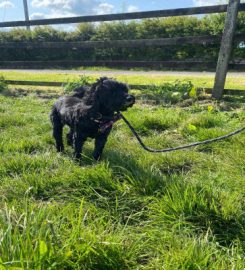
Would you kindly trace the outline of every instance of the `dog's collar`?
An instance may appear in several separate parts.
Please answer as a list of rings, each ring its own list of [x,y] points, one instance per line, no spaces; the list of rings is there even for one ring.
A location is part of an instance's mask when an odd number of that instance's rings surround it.
[[[90,119],[99,124],[98,132],[100,133],[104,133],[108,128],[112,127],[114,123],[121,119],[121,115],[118,111],[114,116],[110,117],[106,116],[103,116],[103,115],[99,113],[97,118]]]

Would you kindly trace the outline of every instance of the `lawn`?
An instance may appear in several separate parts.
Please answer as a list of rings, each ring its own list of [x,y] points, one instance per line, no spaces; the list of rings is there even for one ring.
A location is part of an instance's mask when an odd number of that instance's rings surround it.
[[[212,88],[214,83],[214,75],[206,74],[201,75],[199,74],[188,75],[184,74],[175,75],[149,75],[146,71],[145,75],[113,75],[108,77],[113,77],[117,79],[131,84],[148,85],[154,84],[159,85],[168,82],[173,82],[177,80],[186,81],[190,81],[197,87],[203,87]],[[67,82],[79,79],[82,76],[78,74],[70,74],[54,72],[48,73],[33,73],[13,71],[1,71],[0,76],[2,75],[7,80],[25,80],[29,81],[60,82]],[[245,76],[239,75],[236,73],[228,73],[225,88],[230,89],[245,90]],[[99,75],[88,75],[93,79],[97,78]],[[33,89],[33,87],[30,88]]]
[[[0,269],[164,269],[168,270],[183,269],[214,269],[221,270],[230,269],[243,270],[245,266],[244,262],[245,236],[244,220],[245,164],[245,137],[243,133],[221,142],[166,154],[152,154],[144,151],[137,143],[128,129],[122,121],[115,124],[101,161],[97,163],[91,159],[93,144],[92,139],[85,144],[82,162],[73,160],[71,148],[66,146],[66,151],[62,154],[56,153],[49,120],[49,113],[54,100],[51,96],[40,97],[30,91],[28,96],[0,94],[0,218]],[[156,148],[169,147],[223,135],[243,126],[245,121],[245,104],[234,99],[218,103],[206,98],[188,103],[184,101],[174,104],[160,103],[156,105],[143,99],[124,114],[140,134],[147,145]],[[131,83],[137,83],[132,79]]]

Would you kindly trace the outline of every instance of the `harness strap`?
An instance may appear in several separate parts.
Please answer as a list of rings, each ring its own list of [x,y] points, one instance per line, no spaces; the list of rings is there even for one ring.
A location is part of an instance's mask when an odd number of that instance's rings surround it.
[[[122,114],[117,113],[119,114],[114,115],[114,117],[107,120],[103,120],[103,119],[98,121],[99,125],[99,133],[105,133],[108,128],[112,127],[114,123],[115,123],[122,118],[121,115]]]

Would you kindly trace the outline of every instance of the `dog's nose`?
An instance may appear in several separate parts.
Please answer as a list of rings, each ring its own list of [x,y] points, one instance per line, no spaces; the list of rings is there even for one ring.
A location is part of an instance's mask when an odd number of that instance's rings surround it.
[[[135,101],[135,97],[131,95],[129,95],[126,97],[126,101],[130,103],[134,103]]]

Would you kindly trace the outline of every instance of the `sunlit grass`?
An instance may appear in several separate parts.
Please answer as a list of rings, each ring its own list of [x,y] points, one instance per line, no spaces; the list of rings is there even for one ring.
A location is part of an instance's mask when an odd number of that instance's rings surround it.
[[[197,87],[203,87],[212,88],[214,83],[214,75],[205,74],[205,72],[201,75],[188,75],[184,74],[172,75],[151,75],[146,73],[145,75],[114,75],[112,70],[112,75],[108,77],[113,77],[117,79],[131,84],[148,85],[154,84],[158,85],[167,82],[173,82],[177,80],[186,81],[190,81]],[[43,72],[37,73],[24,72],[12,71],[1,71],[0,74],[7,80],[22,80],[33,81],[56,82],[68,82],[79,79],[79,77],[84,73],[78,74],[68,74],[56,72],[44,73]],[[245,90],[245,76],[239,75],[234,74],[236,73],[228,73],[225,88],[230,89],[238,89]],[[101,75],[88,75],[92,78],[95,79]],[[35,89],[38,87],[30,87],[30,89]]]
[[[144,151],[137,143],[128,129],[121,120],[114,127],[105,149],[103,157],[99,163],[92,160],[93,141],[89,140],[84,147],[82,163],[75,161],[72,156],[72,149],[66,146],[65,154],[56,153],[49,120],[49,114],[54,98],[41,98],[30,92],[28,96],[0,96],[0,248],[0,269],[149,269],[239,269],[244,269],[244,209],[245,141],[243,133],[225,141],[191,149],[167,154],[152,154]],[[124,113],[139,132],[146,144],[155,148],[169,147],[221,135],[234,130],[244,124],[245,116],[244,104],[232,102],[219,104],[210,100],[204,102],[198,101],[189,106],[155,106],[140,102]]]

